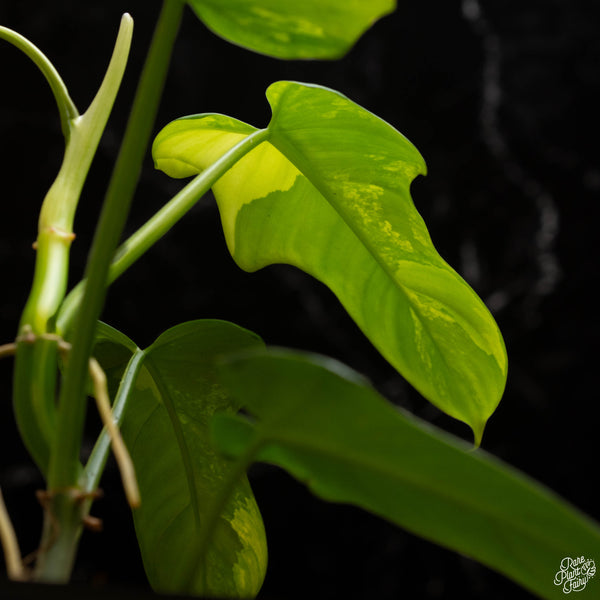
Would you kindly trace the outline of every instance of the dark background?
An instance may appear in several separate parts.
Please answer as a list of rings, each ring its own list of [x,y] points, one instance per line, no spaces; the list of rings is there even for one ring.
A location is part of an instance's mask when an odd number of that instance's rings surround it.
[[[551,487],[579,508],[598,519],[597,385],[596,238],[600,184],[597,113],[600,102],[600,12],[595,0],[426,0],[400,3],[398,11],[376,24],[343,60],[336,62],[282,62],[249,53],[216,38],[187,10],[156,130],[175,117],[197,112],[221,112],[263,127],[270,117],[263,90],[274,80],[287,79],[318,83],[337,89],[394,125],[416,144],[428,163],[429,175],[413,183],[413,197],[441,254],[471,283],[493,312],[505,336],[510,362],[509,380],[503,402],[489,422],[482,447]],[[277,265],[255,274],[242,273],[227,254],[214,201],[207,197],[111,290],[103,318],[145,347],[166,328],[188,319],[209,317],[227,319],[260,333],[268,343],[328,353],[366,374],[388,398],[439,426],[468,438],[466,427],[442,415],[420,397],[381,359],[324,287],[298,271]],[[270,548],[270,566],[261,598],[450,598],[532,598],[530,594],[478,564],[423,541],[355,508],[321,503],[281,471],[259,465],[252,473],[252,482],[264,516]],[[61,162],[63,143],[52,94],[36,69],[10,45],[0,44],[0,264],[3,272],[0,299],[0,343],[13,339],[31,281],[38,207]],[[0,23],[26,35],[54,61],[82,112],[93,96],[107,64],[121,12],[130,11],[136,23],[132,56],[125,83],[85,188],[75,226],[77,237],[72,250],[73,284],[80,278],[106,182],[126,120],[127,110],[160,3],[147,0],[108,2],[101,0],[42,2],[4,0],[0,5]],[[102,483],[108,494],[93,510],[105,520],[104,534],[85,534],[74,580],[147,591],[130,518],[112,465]],[[26,553],[37,546],[41,514],[32,494],[43,483],[16,437],[10,405],[10,360],[0,365],[0,483]],[[129,224],[131,233],[182,185],[153,170],[148,159]]]

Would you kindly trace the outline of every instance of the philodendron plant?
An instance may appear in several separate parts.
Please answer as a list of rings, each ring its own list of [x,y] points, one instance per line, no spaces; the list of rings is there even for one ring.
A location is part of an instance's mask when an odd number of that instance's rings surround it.
[[[261,461],[282,467],[325,500],[355,504],[428,539],[481,561],[542,597],[562,598],[563,590],[553,579],[564,556],[594,556],[600,553],[600,531],[595,524],[546,489],[500,461],[392,406],[360,375],[332,359],[291,350],[267,348],[256,334],[221,320],[196,320],[170,328],[144,350],[122,333],[99,321],[106,289],[171,228],[210,188],[214,191],[229,252],[242,270],[253,271],[274,263],[293,264],[327,285],[375,347],[422,395],[447,414],[470,425],[478,448],[486,422],[500,401],[508,372],[503,338],[491,314],[473,290],[438,254],[408,192],[413,179],[427,170],[417,149],[395,128],[333,89],[290,81],[275,82],[265,91],[273,115],[266,126],[258,127],[221,114],[196,114],[166,124],[151,149],[156,167],[172,177],[193,179],[129,239],[118,245],[150,136],[177,32],[186,4],[216,34],[247,49],[282,59],[339,58],[372,23],[394,9],[394,0],[165,0],[99,220],[84,279],[67,294],[68,263],[75,211],[87,173],[120,85],[132,36],[132,18],[124,15],[109,67],[92,105],[81,115],[56,69],[32,43],[12,30],[0,27],[0,37],[25,52],[44,74],[56,98],[66,144],[63,164],[41,207],[33,285],[14,340],[0,347],[0,355],[15,355],[13,408],[20,435],[48,485],[39,495],[45,521],[34,567],[24,566],[14,530],[0,497],[0,532],[9,576],[14,579],[64,583],[70,577],[82,528],[95,523],[89,514],[111,446],[121,470],[148,579],[158,592],[245,598],[258,594],[268,565],[263,523],[246,475],[251,463]],[[94,398],[105,426],[90,454],[83,457],[81,447],[88,394]]]

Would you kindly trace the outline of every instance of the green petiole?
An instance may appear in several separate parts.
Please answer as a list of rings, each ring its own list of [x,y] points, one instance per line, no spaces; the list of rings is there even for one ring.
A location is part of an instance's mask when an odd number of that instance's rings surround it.
[[[78,312],[72,338],[73,353],[66,370],[59,398],[57,428],[48,476],[49,489],[57,489],[76,485],[80,470],[79,453],[85,416],[85,389],[87,377],[87,366],[93,343],[95,329],[104,301],[108,267],[125,223],[145,148],[144,140],[149,138],[169,63],[171,52],[178,30],[184,4],[178,0],[165,0],[140,82],[123,142],[107,192],[86,268],[86,282],[81,308]]]
[[[65,295],[68,271],[69,248],[75,236],[72,229],[75,212],[87,174],[114,103],[126,65],[132,36],[133,22],[129,15],[124,14],[112,58],[103,81],[92,103],[85,113],[79,117],[74,106],[67,103],[66,89],[57,98],[62,119],[68,114],[76,114],[67,119],[68,131],[65,155],[58,175],[48,192],[42,205],[38,226],[38,237],[35,245],[37,256],[33,286],[21,320],[21,328],[29,326],[34,333],[39,335],[54,330],[52,320]],[[61,89],[56,78],[52,78],[54,88]]]
[[[198,175],[175,196],[147,222],[124,242],[117,250],[109,269],[107,284],[112,283],[173,227],[235,163],[269,137],[268,129],[263,129],[252,134],[233,147],[217,161]],[[69,293],[61,307],[57,320],[57,329],[61,332],[68,332],[72,326],[73,320],[82,301],[85,281],[82,281]]]
[[[79,485],[84,493],[91,493],[97,489],[110,449],[111,442],[109,433],[104,428],[93,449],[83,472],[79,480]],[[112,420],[118,427],[121,423],[125,412],[127,401],[145,357],[145,352],[138,348],[132,356],[125,370],[112,406]]]
[[[55,389],[57,369],[57,357],[54,343],[34,338],[55,331],[55,316],[66,292],[70,246],[74,236],[72,229],[75,212],[87,174],[116,97],[125,68],[131,42],[133,23],[130,15],[124,15],[110,63],[100,88],[88,110],[81,117],[70,100],[62,81],[47,59],[31,43],[20,40],[21,45],[40,67],[48,79],[55,94],[66,134],[66,150],[59,173],[44,199],[38,223],[38,236],[35,245],[37,255],[32,288],[20,321],[18,348],[15,364],[14,405],[18,426],[26,445],[43,473],[47,473],[52,442],[56,429]]]
[[[57,415],[57,425],[48,468],[48,490],[80,488],[79,451],[86,408],[84,399],[89,357],[97,320],[104,301],[105,281],[109,263],[121,233],[137,181],[140,168],[153,125],[184,6],[182,0],[165,0],[140,82],[123,142],[109,186],[87,267],[86,303],[78,315],[78,326],[73,337],[73,348],[62,385]],[[66,581],[69,577],[81,530],[81,517],[89,507],[89,501],[81,505],[72,497],[61,493],[52,498],[52,504],[46,512],[42,545],[57,534],[51,524],[56,517],[63,526],[59,534],[37,565],[35,578],[40,581]]]
[[[66,140],[68,141],[72,124],[75,119],[79,116],[79,112],[70,97],[65,84],[55,68],[46,56],[33,44],[23,36],[12,30],[5,27],[0,26],[0,38],[10,43],[29,57],[36,65],[40,70],[48,82],[55,98],[60,115],[62,130]]]

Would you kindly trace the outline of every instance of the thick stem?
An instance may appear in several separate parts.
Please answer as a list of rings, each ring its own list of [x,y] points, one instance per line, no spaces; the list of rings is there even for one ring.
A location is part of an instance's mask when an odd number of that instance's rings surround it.
[[[69,262],[69,249],[73,238],[73,220],[83,185],[110,114],[124,73],[132,35],[133,23],[129,15],[124,14],[111,60],[99,90],[85,114],[69,121],[70,133],[62,165],[58,174],[43,202],[38,225],[38,237],[35,245],[37,253],[33,285],[21,321],[21,327],[30,327],[34,334],[40,335],[53,330],[53,319],[65,295]]]
[[[64,158],[59,172],[43,202],[40,213],[38,227],[38,237],[35,245],[37,252],[34,280],[29,298],[21,318],[21,329],[26,326],[35,334],[41,335],[53,330],[53,319],[65,295],[67,279],[70,243],[75,237],[72,230],[75,212],[86,177],[114,103],[126,65],[131,41],[133,24],[130,15],[124,15],[110,63],[102,83],[91,105],[83,116],[78,116],[69,121],[69,135]]]
[[[72,341],[73,348],[66,372],[59,400],[57,430],[51,455],[48,484],[50,490],[60,490],[76,485],[80,470],[79,455],[86,409],[85,394],[89,358],[91,351],[96,323],[104,303],[106,282],[109,264],[122,232],[136,184],[141,163],[154,121],[184,6],[182,0],[165,0],[145,66],[123,142],[108,189],[86,269],[87,281],[81,309],[78,313]]]
[[[79,540],[83,529],[83,520],[88,513],[91,505],[91,500],[83,498],[73,490],[72,492],[58,493],[45,499],[42,495],[41,501],[44,506],[44,520],[42,538],[34,575],[34,580],[52,583],[65,583],[69,581],[74,563]]]
[[[133,23],[130,15],[123,15],[111,60],[101,85],[91,105],[84,115],[69,120],[69,135],[64,158],[58,175],[47,194],[41,208],[38,226],[37,253],[33,285],[21,318],[19,334],[20,341],[15,362],[15,384],[13,388],[13,401],[18,425],[23,440],[42,472],[47,473],[53,438],[55,434],[54,422],[55,410],[55,387],[57,368],[56,355],[44,340],[37,337],[54,331],[56,313],[64,298],[67,282],[70,244],[74,237],[72,230],[74,215],[86,177],[117,94],[127,61],[132,35]]]
[[[24,327],[29,327],[34,334],[40,335],[54,330],[53,319],[65,295],[67,283],[70,245],[74,235],[56,226],[45,226],[40,228],[36,244],[37,253],[32,288],[26,305],[21,318],[20,331],[22,332]]]

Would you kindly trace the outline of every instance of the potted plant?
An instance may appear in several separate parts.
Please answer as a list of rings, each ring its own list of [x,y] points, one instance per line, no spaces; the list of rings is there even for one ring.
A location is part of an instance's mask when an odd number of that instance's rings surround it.
[[[168,123],[153,140],[155,166],[176,178],[195,177],[117,248],[185,2],[165,1],[81,285],[66,293],[75,206],[125,69],[132,32],[131,17],[124,16],[110,67],[89,110],[79,113],[60,76],[31,42],[6,29],[1,34],[31,57],[49,81],[58,106],[66,146],[64,162],[40,212],[35,278],[15,339],[1,346],[3,355],[15,355],[14,410],[23,441],[48,485],[38,497],[44,511],[44,528],[33,576],[37,581],[68,581],[83,526],[97,526],[89,514],[111,443],[133,513],[145,569],[152,586],[162,592],[247,598],[259,591],[267,564],[262,520],[245,475],[256,461],[282,466],[324,499],[355,504],[436,542],[476,558],[544,597],[559,597],[563,590],[548,583],[564,556],[584,556],[587,576],[593,577],[589,561],[598,545],[598,528],[540,486],[490,456],[393,408],[355,372],[322,356],[265,348],[257,335],[224,320],[194,320],[172,327],[144,345],[98,321],[107,285],[118,279],[212,188],[217,199],[227,246],[236,263],[248,272],[279,261],[296,266],[324,282],[387,361],[440,410],[472,427],[476,447],[504,389],[507,367],[503,338],[483,302],[437,253],[408,193],[412,179],[426,171],[420,152],[393,127],[332,88],[286,80],[273,83],[266,92],[272,115],[267,124],[250,123],[214,112],[197,115]],[[326,5],[256,2],[242,6],[232,1],[216,11],[205,1],[187,3],[217,33],[250,49],[282,58],[334,57],[343,52],[372,21],[394,8],[387,1],[354,8],[333,0]],[[86,392],[95,398],[105,427],[91,451],[81,454]],[[30,577],[11,541],[11,526],[4,520],[5,552],[13,579]],[[500,538],[515,551],[506,554]]]

